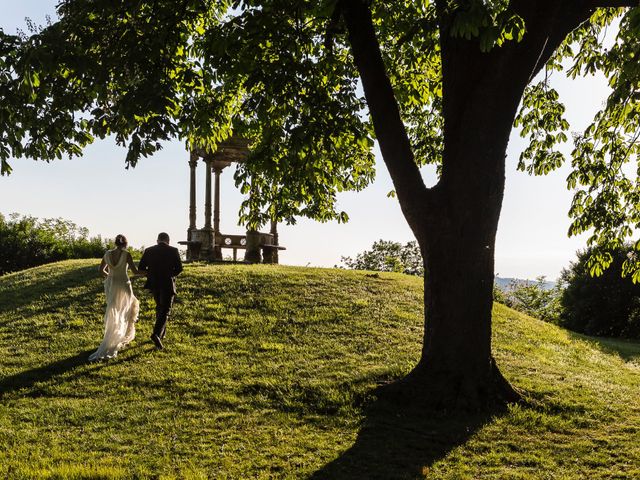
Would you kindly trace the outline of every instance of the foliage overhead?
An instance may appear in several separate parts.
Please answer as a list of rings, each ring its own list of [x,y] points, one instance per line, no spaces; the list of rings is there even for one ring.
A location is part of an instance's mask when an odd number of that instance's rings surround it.
[[[256,226],[272,218],[294,222],[297,215],[345,221],[349,217],[336,206],[336,191],[362,189],[374,178],[373,130],[339,10],[340,0],[247,0],[143,0],[136,2],[62,0],[57,7],[60,20],[27,38],[0,32],[0,95],[5,100],[0,107],[0,157],[3,175],[11,171],[8,160],[11,156],[48,160],[81,154],[83,148],[97,138],[111,136],[128,148],[127,167],[156,152],[165,140],[175,138],[212,150],[232,133],[253,141],[251,160],[240,168],[235,178],[244,193],[257,192],[244,205],[244,222]],[[543,79],[531,79],[515,123],[530,143],[521,156],[519,168],[534,174],[546,174],[566,162],[558,147],[569,139],[562,101],[549,82],[552,73],[563,70],[572,77],[603,72],[611,87],[610,97],[585,131],[575,135],[568,186],[576,192],[570,211],[573,221],[569,234],[590,233],[590,271],[598,275],[613,260],[610,251],[629,239],[640,225],[640,183],[625,165],[638,160],[640,122],[640,8],[594,8],[591,17],[568,36],[545,66]],[[528,27],[517,11],[518,0],[407,0],[370,3],[377,39],[417,164],[441,164],[443,149],[443,96],[440,32],[476,42],[479,50],[487,53],[526,38]],[[640,280],[640,261],[627,258],[624,271]],[[615,25],[618,29],[612,42],[602,41]],[[629,4],[624,2],[601,2],[601,6]]]

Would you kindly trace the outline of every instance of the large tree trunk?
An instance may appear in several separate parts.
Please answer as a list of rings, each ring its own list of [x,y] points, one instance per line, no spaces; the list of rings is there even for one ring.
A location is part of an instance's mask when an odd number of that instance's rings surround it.
[[[425,329],[422,355],[418,364],[407,377],[385,388],[389,394],[398,394],[410,401],[445,408],[478,408],[517,400],[519,396],[500,373],[491,354],[491,319],[495,239],[504,190],[505,153],[514,118],[525,87],[542,67],[568,33],[589,17],[594,6],[577,2],[512,0],[511,8],[525,20],[527,32],[522,42],[512,42],[486,53],[481,52],[477,39],[468,40],[450,35],[448,24],[452,21],[444,2],[438,2],[443,79],[444,148],[441,179],[435,187],[427,189],[421,179],[379,48],[369,8],[365,0],[347,0],[341,3],[356,65],[359,71],[383,157],[393,180],[402,210],[420,245],[425,264]]]
[[[517,108],[517,100],[514,105],[500,105],[494,102],[491,111],[481,107],[469,110],[462,124],[463,131],[468,123],[475,126],[455,147],[445,151],[445,161],[460,166],[446,170],[436,193],[436,209],[430,213],[423,232],[417,233],[425,264],[425,328],[422,355],[418,365],[401,386],[410,390],[411,395],[435,406],[471,408],[517,400],[518,396],[499,372],[491,353],[491,320],[493,297],[495,240],[503,196],[505,155],[512,117],[510,110]],[[491,101],[491,92],[487,92],[486,99]]]
[[[441,239],[450,238],[450,243],[429,246],[431,251],[425,261],[425,325],[423,349],[420,361],[403,385],[412,384],[411,393],[420,392],[419,401],[442,408],[476,408],[491,404],[517,400],[518,396],[503,378],[494,361],[491,352],[491,323],[493,268],[493,245],[481,246],[477,239],[456,239],[454,235],[447,234]]]
[[[491,319],[493,296],[495,240],[504,191],[506,149],[516,111],[531,69],[514,72],[514,63],[501,61],[496,52],[492,55],[480,52],[477,46],[471,42],[448,37],[440,41],[443,45],[443,111],[445,127],[442,178],[433,193],[432,204],[426,214],[421,230],[416,233],[425,261],[425,326],[422,356],[416,368],[400,385],[404,388],[411,387],[412,396],[440,407],[477,407],[518,400],[518,396],[498,370],[491,351]]]
[[[503,377],[491,354],[491,316],[493,296],[495,240],[504,191],[506,150],[516,112],[526,86],[566,35],[590,14],[579,6],[567,8],[557,4],[543,12],[527,3],[512,2],[527,21],[528,35],[521,44],[514,43],[484,54],[475,42],[453,37],[448,31],[447,22],[442,20],[440,37],[443,67],[443,98],[444,136],[443,171],[421,228],[416,234],[425,260],[425,329],[422,355],[417,367],[394,389],[410,391],[412,397],[439,407],[479,407],[519,400],[519,395]]]

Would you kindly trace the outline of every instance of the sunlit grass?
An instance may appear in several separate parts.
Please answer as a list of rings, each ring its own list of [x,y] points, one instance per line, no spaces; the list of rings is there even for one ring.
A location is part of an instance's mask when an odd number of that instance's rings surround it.
[[[111,362],[89,364],[84,361],[101,341],[104,298],[94,262],[79,260],[40,267],[0,278],[0,478],[306,478],[417,478],[423,474],[434,478],[640,478],[640,345],[626,342],[600,341],[575,335],[496,305],[494,351],[504,374],[527,395],[529,404],[471,422],[443,417],[413,424],[398,436],[412,448],[397,449],[389,459],[392,435],[376,429],[382,423],[396,432],[402,422],[382,407],[372,412],[375,385],[405,374],[418,358],[422,332],[422,280],[402,275],[273,266],[189,265],[179,281],[180,297],[168,328],[165,351],[155,351],[148,339],[152,326],[152,301],[137,279],[133,286],[143,306],[136,342]]]

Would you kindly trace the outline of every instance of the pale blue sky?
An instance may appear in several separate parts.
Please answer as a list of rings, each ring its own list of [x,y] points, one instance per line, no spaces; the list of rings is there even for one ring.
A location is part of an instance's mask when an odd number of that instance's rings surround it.
[[[55,161],[49,164],[27,160],[12,160],[13,172],[9,177],[0,177],[0,213],[16,212],[41,217],[64,217],[90,229],[91,233],[113,238],[117,233],[124,233],[134,246],[154,244],[157,232],[164,230],[170,234],[173,242],[185,239],[188,222],[188,155],[180,142],[167,143],[162,151],[151,158],[142,160],[136,169],[124,170],[125,151],[107,140],[97,142],[88,148],[81,159]],[[567,215],[572,195],[566,188],[565,180],[570,170],[566,166],[546,177],[534,178],[515,170],[517,158],[525,143],[514,133],[508,150],[506,190],[496,245],[496,273],[504,277],[533,278],[541,274],[553,280],[574,257],[576,250],[584,247],[585,238],[567,238],[569,223]],[[331,266],[340,263],[340,256],[353,256],[381,238],[403,242],[411,240],[412,235],[400,211],[397,200],[385,196],[392,186],[384,165],[379,159],[377,180],[363,192],[340,194],[340,207],[349,213],[351,220],[348,224],[320,223],[301,218],[295,226],[280,226],[280,242],[288,248],[281,255],[281,262],[294,265]],[[567,107],[567,117],[576,131],[587,125],[606,96],[606,84],[601,77],[571,82],[555,76],[554,83]],[[0,0],[1,11],[0,28],[12,33],[25,26],[24,18],[29,17],[42,24],[46,15],[55,15],[55,0]],[[237,213],[242,197],[233,185],[232,171],[228,168],[222,175],[221,226],[224,233],[239,233],[243,230],[237,226]],[[203,225],[203,194],[204,168],[198,170],[198,227]]]

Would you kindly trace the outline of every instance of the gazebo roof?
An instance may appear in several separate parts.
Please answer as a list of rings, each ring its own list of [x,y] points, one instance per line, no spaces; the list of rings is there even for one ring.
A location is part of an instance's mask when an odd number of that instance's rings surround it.
[[[232,163],[244,163],[249,153],[250,140],[240,137],[233,136],[219,144],[218,149],[213,153],[209,153],[203,148],[192,149],[192,153],[205,160],[211,160],[213,168],[224,168]]]

